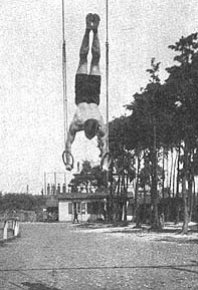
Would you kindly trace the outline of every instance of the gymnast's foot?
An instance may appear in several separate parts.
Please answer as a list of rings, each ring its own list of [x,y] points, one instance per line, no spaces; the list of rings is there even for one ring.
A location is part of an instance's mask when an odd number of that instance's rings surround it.
[[[92,30],[96,32],[97,32],[98,26],[99,26],[100,18],[98,14],[93,14],[93,21]]]
[[[92,30],[94,19],[94,15],[91,13],[89,13],[86,17],[86,29],[91,30]]]

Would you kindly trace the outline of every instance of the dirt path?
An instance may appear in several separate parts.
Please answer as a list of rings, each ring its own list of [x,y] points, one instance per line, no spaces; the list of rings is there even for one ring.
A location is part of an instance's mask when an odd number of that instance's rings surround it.
[[[164,233],[151,233],[146,229],[142,231],[133,228],[133,224],[127,227],[114,227],[95,225],[84,226],[56,223],[58,224],[23,224],[21,238],[0,247],[0,289],[7,290],[17,289],[44,290],[76,290],[81,289],[85,290],[106,289],[118,290],[119,289],[166,289],[170,290],[181,289],[198,289],[198,233],[193,233],[187,236],[178,235],[170,225]]]

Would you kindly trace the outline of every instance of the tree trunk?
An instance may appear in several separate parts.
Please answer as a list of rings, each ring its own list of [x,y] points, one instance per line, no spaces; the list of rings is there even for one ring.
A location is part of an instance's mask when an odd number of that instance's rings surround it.
[[[160,229],[160,226],[158,212],[158,201],[157,182],[157,156],[156,137],[156,129],[155,118],[153,121],[153,130],[154,136],[153,141],[152,160],[152,177],[151,194],[152,212],[152,216],[151,225],[152,229]]]
[[[154,172],[154,175],[152,177],[152,181],[151,194],[152,210],[152,219],[151,224],[153,229],[159,229],[159,224],[158,207],[158,201],[157,186],[157,182],[156,175]],[[153,169],[155,172],[155,166],[153,163],[154,168]]]
[[[123,221],[126,222],[127,220],[127,208],[126,199],[124,200],[123,209]]]
[[[163,166],[162,164],[163,168],[163,172],[162,175],[163,173],[162,180],[162,198],[164,199],[165,198],[164,194],[165,184],[165,150],[163,147]]]
[[[175,224],[179,223],[179,214],[180,210],[179,195],[179,190],[180,174],[180,158],[181,150],[181,146],[179,145],[178,155],[177,162],[177,172],[176,187],[176,217]]]
[[[176,191],[176,196],[179,197],[179,189],[180,175],[180,160],[181,150],[181,146],[179,145],[178,155],[177,164],[177,176]]]
[[[122,217],[122,211],[120,203],[122,202],[120,201],[121,195],[121,178],[120,173],[118,179],[117,194],[117,198],[115,204],[114,202],[115,207],[114,207],[116,218],[116,220],[121,221]]]
[[[126,221],[126,190],[125,179],[125,175],[124,170],[122,174],[122,178],[121,195],[122,213],[121,221]]]
[[[189,222],[190,222],[192,218],[193,204],[193,183],[192,176],[190,176],[190,180],[188,182],[188,188],[189,204]]]
[[[173,172],[173,191],[172,189],[173,193],[173,197],[175,197],[175,183],[176,171],[177,161],[178,155],[176,154],[174,165]]]
[[[186,179],[187,178],[183,177],[182,181],[182,185],[183,201],[183,214],[184,218],[183,223],[182,232],[183,234],[187,234],[188,232],[188,211],[187,196],[186,183]]]
[[[147,217],[146,206],[146,186],[144,186],[144,198],[143,213],[143,222],[146,223],[147,218],[146,215]]]
[[[187,190],[186,186],[188,169],[188,153],[187,146],[188,145],[184,144],[184,160],[183,173],[182,184],[182,188],[183,206],[183,223],[182,232],[183,234],[187,234],[188,232],[188,224],[189,220],[188,211],[188,202],[187,198],[188,198],[187,194]]]
[[[169,189],[169,152],[167,149],[167,153],[166,166],[166,193],[168,193]]]
[[[188,185],[189,197],[189,221],[192,221],[193,212],[194,204],[194,195],[193,191],[194,183],[194,166],[193,162],[190,161],[193,160],[194,160],[194,154],[195,154],[194,150],[191,150],[191,155],[189,159],[190,164],[189,177]]]
[[[173,151],[171,148],[171,161],[170,176],[169,187],[170,191],[169,194],[169,198],[171,198],[171,191],[172,185],[173,173],[173,169],[174,165],[173,167],[174,161],[173,155]]]
[[[197,209],[196,194],[195,179],[195,175],[193,178],[193,220],[196,220],[196,214],[197,210],[195,209]]]
[[[137,226],[139,226],[139,222],[136,221],[139,221],[139,218],[137,217],[138,211],[138,197],[139,181],[139,177],[140,163],[140,159],[138,154],[137,163],[136,179],[135,194],[135,202],[134,206],[135,204],[134,212],[133,221],[136,222],[136,227]]]
[[[108,182],[108,180],[110,181],[109,192],[109,196],[107,204],[107,211],[108,217],[108,221],[112,222],[113,220],[114,205],[113,192],[113,179],[112,170],[111,170],[105,174],[108,176],[106,177]]]

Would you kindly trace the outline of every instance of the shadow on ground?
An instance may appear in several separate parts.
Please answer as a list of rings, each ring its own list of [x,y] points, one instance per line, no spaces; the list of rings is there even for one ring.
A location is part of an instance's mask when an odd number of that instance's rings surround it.
[[[79,228],[92,229],[110,228],[121,227],[125,227],[129,225],[129,222],[118,222],[114,223],[98,222],[87,222],[85,223],[75,225]]]
[[[61,290],[59,289],[54,287],[50,287],[40,283],[35,283],[23,282],[22,285],[30,288],[28,289],[31,290]]]
[[[187,236],[183,238],[177,238],[177,236],[173,237],[167,236],[169,237],[160,238],[162,239],[157,239],[157,241],[162,242],[171,242],[181,244],[198,244],[198,239],[196,238],[195,240],[194,238],[190,239],[187,237],[189,236]]]
[[[125,222],[109,223],[102,222],[98,223],[99,222],[92,222],[94,223],[89,223],[75,224],[76,228],[83,229],[91,229],[89,230],[98,229],[110,229],[111,231],[111,233],[120,233],[118,232],[127,233],[135,233],[139,232],[148,233],[178,233],[182,230],[173,228],[164,229],[160,229],[156,230],[157,229],[153,229],[148,225],[136,226],[136,225],[129,222]]]
[[[13,237],[6,240],[0,239],[0,247],[7,247],[9,243],[17,242],[15,241],[20,237],[22,236],[17,236],[19,237]]]
[[[74,226],[78,229],[95,230],[104,230],[105,233],[114,234],[125,234],[136,235],[139,237],[147,237],[145,236],[152,237],[153,235],[153,239],[159,242],[171,242],[183,244],[198,244],[198,240],[197,235],[198,231],[190,228],[189,226],[189,230],[188,235],[182,235],[181,232],[181,227],[178,226],[173,224],[159,230],[153,229],[148,225],[143,225],[139,227],[137,227],[133,224],[129,222],[112,223],[96,222],[92,222],[94,223],[89,223],[77,224]]]

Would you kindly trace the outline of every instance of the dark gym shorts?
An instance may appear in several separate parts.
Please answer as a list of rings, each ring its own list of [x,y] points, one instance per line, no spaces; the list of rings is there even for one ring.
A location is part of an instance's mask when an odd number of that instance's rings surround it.
[[[75,101],[76,105],[83,102],[90,103],[94,103],[98,105],[99,105],[100,101],[99,97],[100,95],[101,77],[102,76],[98,75],[77,74],[76,73],[75,84]]]

